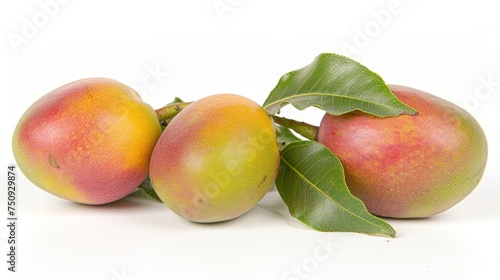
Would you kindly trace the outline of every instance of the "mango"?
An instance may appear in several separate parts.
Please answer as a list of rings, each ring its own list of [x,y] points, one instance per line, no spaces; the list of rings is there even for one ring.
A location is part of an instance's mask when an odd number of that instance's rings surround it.
[[[70,83],[58,88],[43,96],[30,106],[20,119],[14,132],[12,142],[14,155],[20,169],[33,184],[52,194],[65,199],[85,204],[103,204],[115,201],[131,193],[148,175],[149,161],[155,144],[161,133],[160,124],[154,110],[141,100],[140,96],[131,88],[114,80],[102,78],[87,78]]]
[[[413,218],[428,217],[445,211],[464,199],[475,189],[482,177],[487,161],[487,139],[478,122],[466,111],[450,102],[425,92],[404,86],[391,85],[390,89],[400,100],[417,110],[417,116],[401,115],[396,117],[380,118],[357,111],[338,116],[325,114],[321,122],[318,133],[318,141],[326,146],[340,158],[345,170],[345,179],[351,193],[363,201],[368,210],[375,215],[397,218]]]
[[[280,160],[273,122],[264,109],[252,100],[233,94],[216,94],[195,101],[173,118],[160,137],[151,157],[150,172],[151,181],[154,189],[161,199],[173,212],[190,221],[203,223],[218,222],[233,219],[245,213],[255,206],[274,184],[277,174]]]

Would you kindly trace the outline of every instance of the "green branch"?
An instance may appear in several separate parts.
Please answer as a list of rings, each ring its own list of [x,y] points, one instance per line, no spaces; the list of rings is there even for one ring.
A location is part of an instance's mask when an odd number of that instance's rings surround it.
[[[277,116],[272,116],[273,120],[278,124],[291,129],[299,134],[304,137],[310,140],[317,141],[318,129],[320,129],[316,126],[307,123],[281,117]]]
[[[161,108],[155,110],[157,114],[159,121],[163,124],[167,124],[180,112],[184,109],[190,104],[193,102],[174,102],[176,103],[171,103]]]

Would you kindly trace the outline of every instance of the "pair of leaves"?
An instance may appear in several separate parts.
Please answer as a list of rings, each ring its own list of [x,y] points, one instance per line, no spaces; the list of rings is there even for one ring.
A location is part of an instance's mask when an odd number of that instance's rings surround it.
[[[278,140],[282,145],[280,170],[276,182],[277,188],[282,198],[287,205],[292,216],[309,226],[320,231],[344,231],[365,233],[375,235],[395,236],[395,230],[387,223],[369,213],[363,203],[349,192],[345,181],[343,168],[339,159],[328,149],[320,143],[312,141],[302,141],[294,136],[290,131],[283,127],[278,127]],[[416,114],[415,110],[398,100],[392,93],[381,77],[360,64],[348,58],[334,54],[320,54],[310,65],[284,75],[270,94],[263,106],[271,116],[277,114],[283,106],[290,104],[301,110],[310,107],[317,107],[331,114],[338,115],[358,110],[381,117],[396,116],[402,114]]]
[[[344,177],[344,171],[340,160],[326,147],[316,141],[304,141],[298,138],[286,127],[277,126],[277,139],[281,146],[281,163],[276,185],[281,196],[288,207],[291,215],[312,228],[322,231],[341,231],[356,232],[377,235],[395,236],[396,232],[390,225],[369,213],[363,203],[349,193]],[[299,109],[317,107],[331,114],[338,115],[358,110],[381,117],[396,116],[402,114],[416,114],[415,110],[402,103],[392,94],[382,78],[362,65],[348,58],[334,54],[321,54],[310,65],[284,75],[270,94],[263,106],[271,116],[277,114],[283,106],[290,104]],[[132,195],[151,199],[161,202],[154,190],[148,177]],[[166,122],[180,110],[173,107],[157,112]],[[174,105],[183,104],[180,99],[174,101]]]

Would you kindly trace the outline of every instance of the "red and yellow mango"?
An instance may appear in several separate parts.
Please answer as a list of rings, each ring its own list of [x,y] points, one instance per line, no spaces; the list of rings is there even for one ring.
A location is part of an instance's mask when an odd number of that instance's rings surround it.
[[[43,190],[65,199],[86,204],[103,204],[118,200],[129,194],[147,177],[150,157],[155,144],[161,133],[160,125],[155,112],[149,105],[143,102],[138,94],[131,88],[114,80],[102,78],[89,78],[70,83],[54,90],[37,100],[22,116],[15,130],[13,138],[13,150],[16,161],[26,177]]]

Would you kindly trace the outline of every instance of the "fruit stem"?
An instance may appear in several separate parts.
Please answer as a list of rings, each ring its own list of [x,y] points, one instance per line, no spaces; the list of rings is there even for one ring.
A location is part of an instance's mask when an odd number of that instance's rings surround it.
[[[318,127],[304,122],[301,122],[294,120],[282,117],[276,116],[272,116],[272,117],[275,122],[276,123],[291,129],[299,134],[304,137],[310,140],[317,141],[318,137]]]
[[[157,114],[159,121],[163,124],[167,124],[180,112],[184,109],[190,104],[193,102],[175,102],[173,103],[167,104],[167,105],[161,108],[155,110]]]

